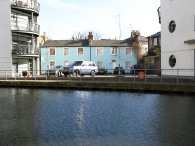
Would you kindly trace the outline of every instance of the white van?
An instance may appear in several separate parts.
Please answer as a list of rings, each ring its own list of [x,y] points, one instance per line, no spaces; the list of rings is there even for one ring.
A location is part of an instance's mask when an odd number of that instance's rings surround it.
[[[68,75],[72,74],[77,76],[78,74],[83,75],[88,75],[95,76],[95,75],[98,71],[97,64],[96,66],[95,62],[89,61],[75,61],[72,65],[63,67],[62,72],[65,76]]]

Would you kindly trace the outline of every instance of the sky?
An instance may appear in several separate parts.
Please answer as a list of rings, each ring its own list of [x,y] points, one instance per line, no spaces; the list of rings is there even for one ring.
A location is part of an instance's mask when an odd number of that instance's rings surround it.
[[[48,35],[50,39],[57,40],[66,40],[71,39],[74,34],[81,33],[87,33],[91,31],[95,34],[99,34],[101,39],[125,39],[131,36],[130,35],[132,30],[139,30],[142,36],[146,37],[160,31],[160,25],[158,22],[158,16],[157,9],[160,5],[160,0],[39,0],[40,6],[40,14],[39,18],[41,30],[40,35],[44,32]]]

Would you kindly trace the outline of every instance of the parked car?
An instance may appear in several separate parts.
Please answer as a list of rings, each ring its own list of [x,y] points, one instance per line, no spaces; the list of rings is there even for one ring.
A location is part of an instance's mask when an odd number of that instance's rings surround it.
[[[104,68],[98,68],[98,73],[99,75],[103,75],[107,74],[107,70],[103,67]]]
[[[143,65],[137,64],[136,64],[132,66],[130,72],[130,74],[136,74],[136,75],[140,72],[144,72],[144,70],[142,66]]]
[[[62,72],[65,76],[70,75],[76,76],[79,75],[89,75],[93,76],[98,73],[98,69],[96,64],[94,62],[90,61],[75,61],[72,65],[66,66],[65,65],[62,69]]]
[[[61,76],[61,71],[63,66],[61,65],[56,65],[58,66],[54,66],[53,68],[46,71],[45,74],[46,75],[48,76],[53,75]]]
[[[118,75],[125,74],[125,69],[124,71],[123,67],[115,67],[113,71],[113,74]]]

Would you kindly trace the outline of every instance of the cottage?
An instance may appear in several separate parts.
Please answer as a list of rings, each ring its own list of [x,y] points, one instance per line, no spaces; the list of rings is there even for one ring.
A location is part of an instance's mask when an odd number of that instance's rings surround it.
[[[137,51],[144,46],[145,48],[145,43],[147,43],[147,39],[143,37],[139,36],[137,40],[131,37],[128,38],[124,40],[115,40],[107,39],[95,40],[94,41],[92,32],[89,32],[88,38],[87,39],[75,40],[47,40],[44,44],[40,49],[40,54],[41,74],[44,74],[44,71],[56,65],[63,65],[65,66],[70,64],[77,60],[84,60],[93,61],[97,64],[99,68],[105,67],[107,70],[115,68],[116,66],[120,66],[124,68],[125,69],[129,69],[132,65],[137,64],[137,57],[139,52]]]

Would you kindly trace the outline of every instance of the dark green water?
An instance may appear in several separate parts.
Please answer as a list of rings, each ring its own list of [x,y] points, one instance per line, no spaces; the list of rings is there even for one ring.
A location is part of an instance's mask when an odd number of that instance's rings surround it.
[[[195,145],[195,95],[171,94],[153,94],[121,92],[90,91],[34,89],[0,88],[0,146],[74,146],[191,146]]]

